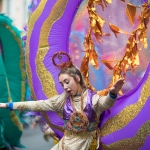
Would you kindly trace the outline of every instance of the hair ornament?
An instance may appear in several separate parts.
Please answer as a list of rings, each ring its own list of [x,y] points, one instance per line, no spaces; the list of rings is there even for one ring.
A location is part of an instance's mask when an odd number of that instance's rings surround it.
[[[73,64],[70,56],[66,53],[62,51],[58,52],[57,52],[53,55],[52,60],[52,61],[54,65],[55,66],[60,69],[64,69],[72,66]]]

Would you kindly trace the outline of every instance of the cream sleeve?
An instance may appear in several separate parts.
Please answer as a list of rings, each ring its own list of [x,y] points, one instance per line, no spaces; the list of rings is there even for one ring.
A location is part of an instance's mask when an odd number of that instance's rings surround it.
[[[13,105],[13,110],[24,110],[39,111],[52,111],[59,112],[63,110],[63,106],[65,101],[68,96],[66,92],[65,92],[60,95],[58,95],[46,100],[31,101],[23,102],[14,102]]]
[[[95,94],[92,99],[92,102],[93,108],[96,113],[98,117],[102,114],[103,111],[107,110],[113,106],[116,100],[117,99],[114,99],[110,98],[109,94],[106,96],[100,96],[97,94]]]

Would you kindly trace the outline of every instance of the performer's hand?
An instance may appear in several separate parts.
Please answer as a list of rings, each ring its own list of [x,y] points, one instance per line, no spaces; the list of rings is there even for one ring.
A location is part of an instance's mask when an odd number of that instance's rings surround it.
[[[123,78],[120,79],[114,83],[114,85],[110,88],[110,92],[116,94],[120,91],[124,83],[125,83],[125,79]]]
[[[0,103],[0,108],[6,108],[6,106],[7,108],[6,103]]]

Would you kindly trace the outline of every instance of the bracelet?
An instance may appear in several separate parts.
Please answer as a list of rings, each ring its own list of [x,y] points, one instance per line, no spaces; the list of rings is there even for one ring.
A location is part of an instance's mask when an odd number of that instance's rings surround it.
[[[6,109],[9,109],[9,103],[6,103]]]
[[[110,98],[115,99],[117,98],[117,94],[109,92],[109,94]]]
[[[13,109],[13,102],[8,102],[10,103],[6,103],[6,108],[12,111]]]

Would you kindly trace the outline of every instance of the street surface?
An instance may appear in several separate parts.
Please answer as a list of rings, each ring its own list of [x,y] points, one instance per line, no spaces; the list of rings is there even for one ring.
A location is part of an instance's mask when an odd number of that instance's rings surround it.
[[[51,150],[49,149],[52,148],[54,144],[53,145],[53,140],[51,137],[48,142],[43,138],[43,133],[40,129],[38,125],[35,129],[33,129],[30,127],[26,128],[25,130],[24,128],[23,134],[21,140],[21,142],[25,147],[26,145],[26,149],[23,150]],[[22,150],[24,149],[20,149]]]

